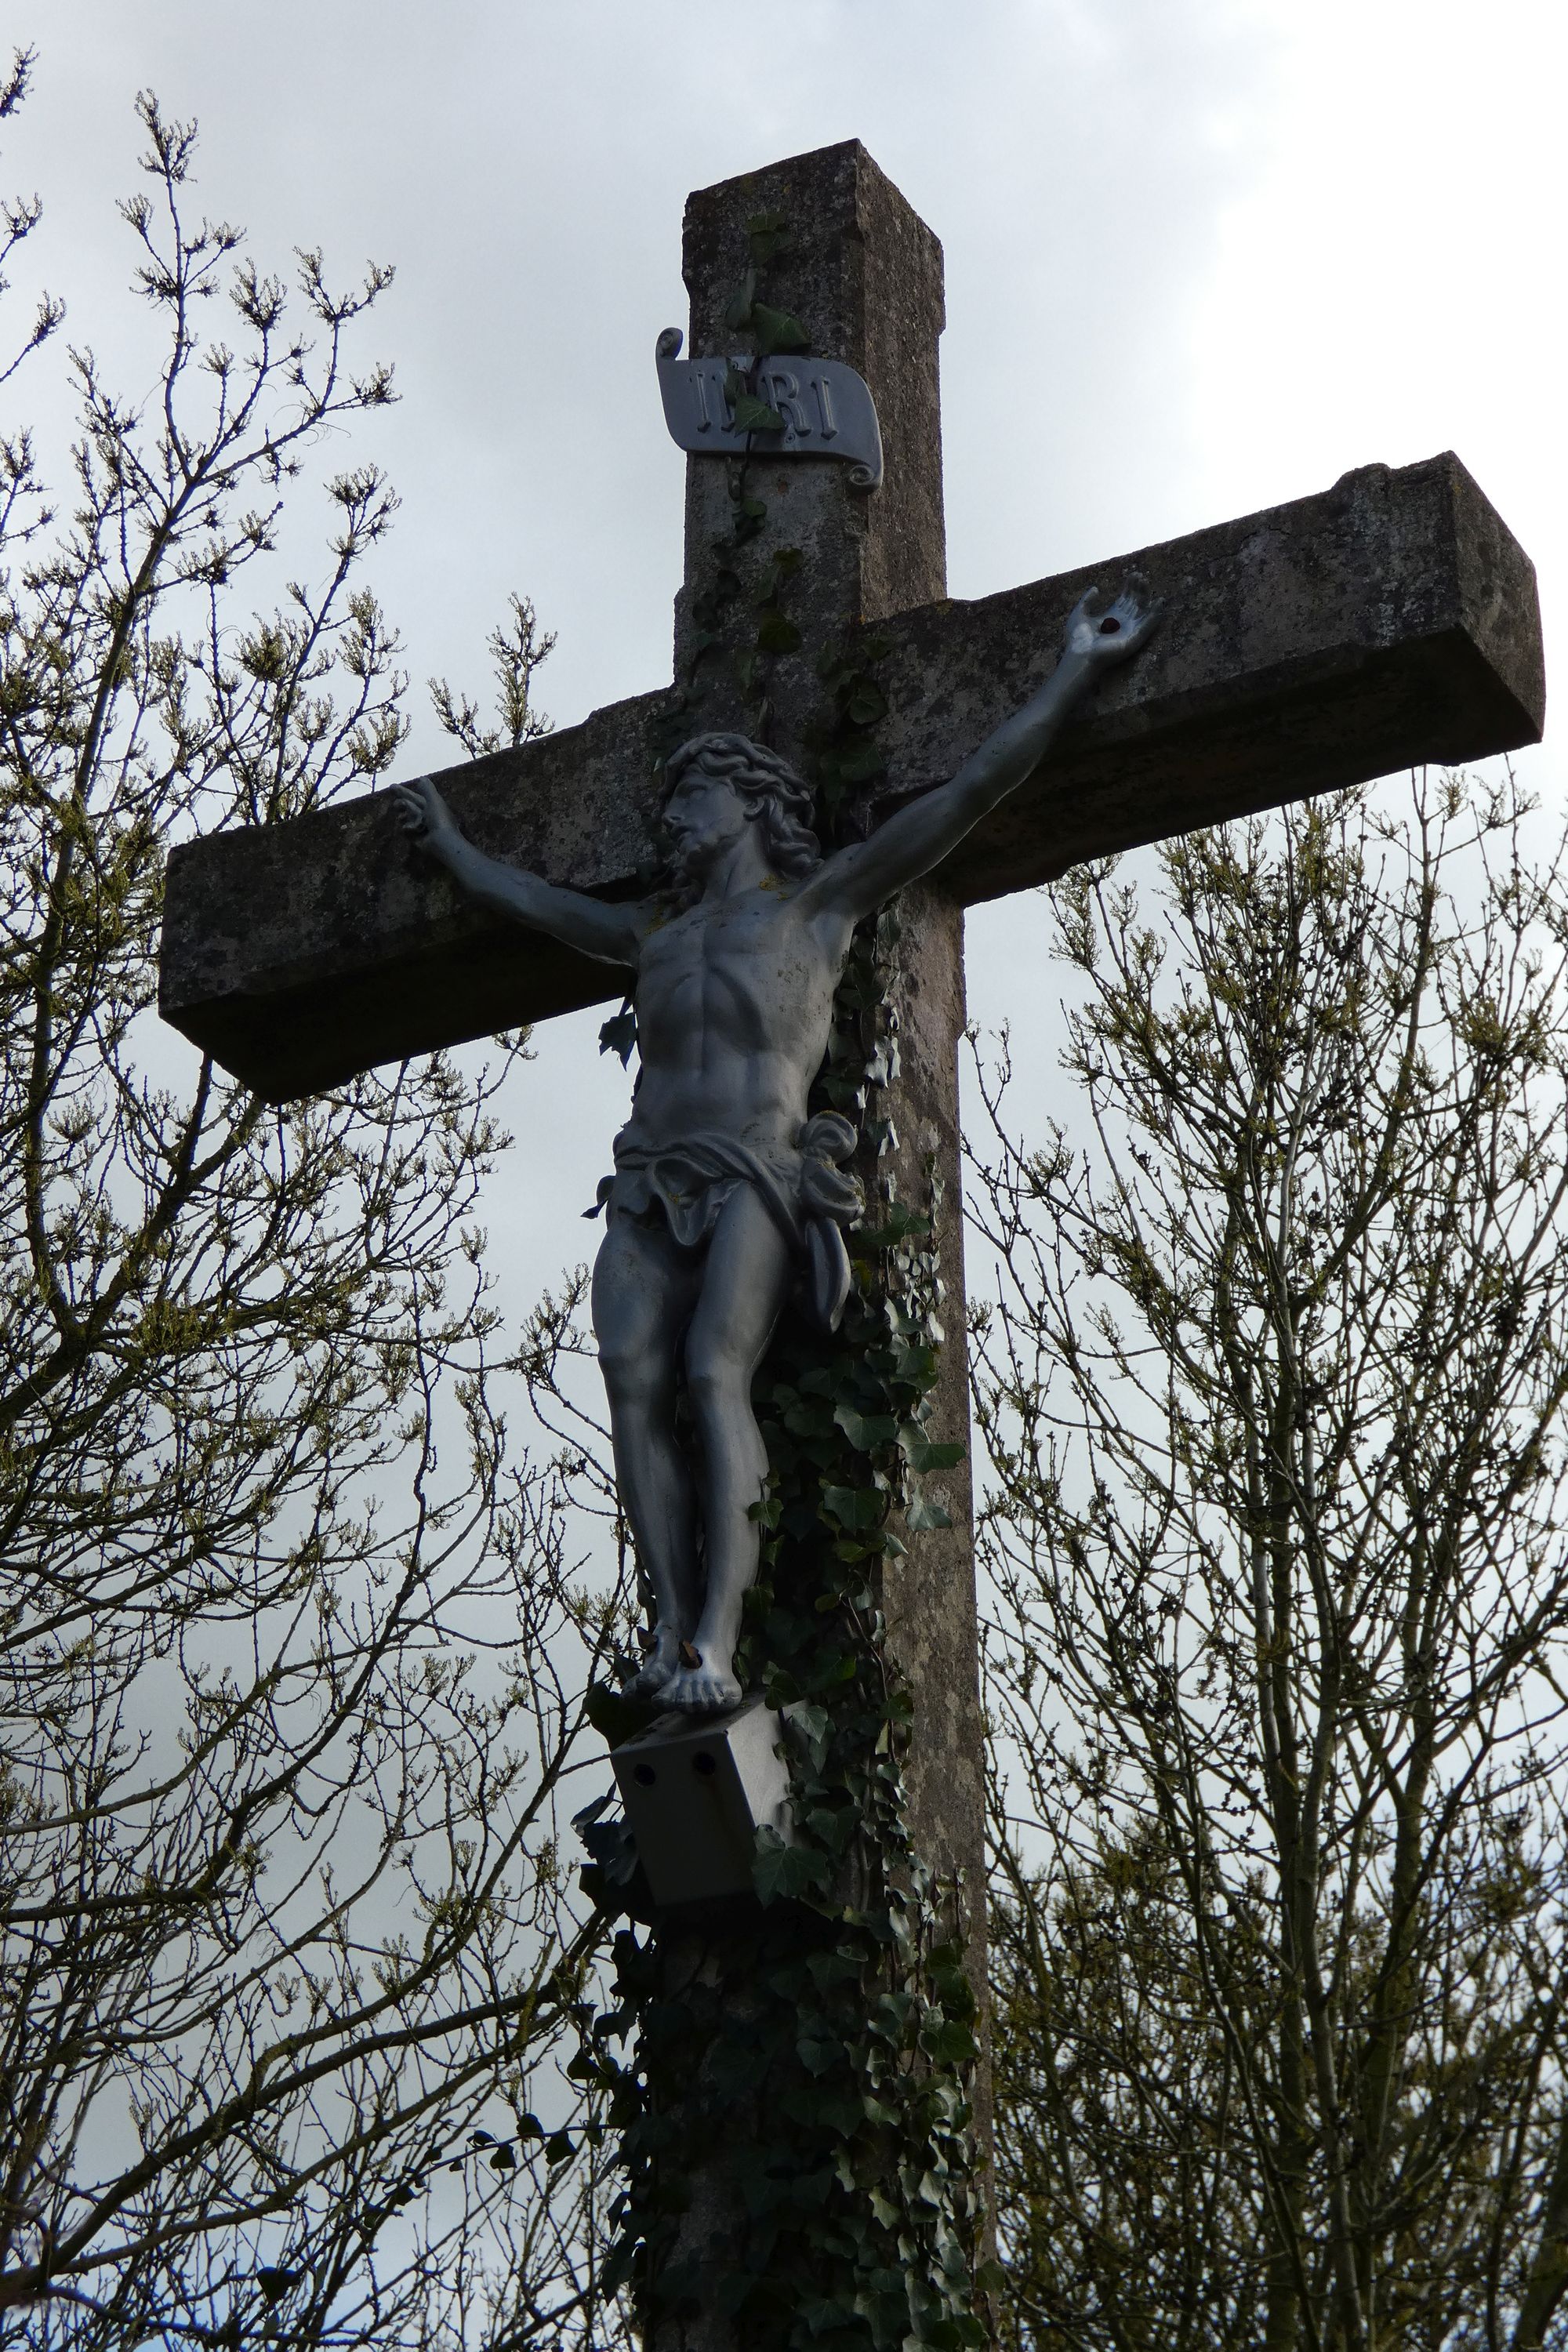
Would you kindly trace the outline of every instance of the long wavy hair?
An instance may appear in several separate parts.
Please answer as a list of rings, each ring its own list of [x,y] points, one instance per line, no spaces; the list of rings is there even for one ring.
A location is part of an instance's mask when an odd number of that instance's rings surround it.
[[[784,879],[800,879],[822,862],[823,851],[812,822],[815,812],[812,790],[783,757],[737,733],[713,732],[692,737],[671,754],[666,764],[666,797],[690,766],[700,760],[706,772],[730,783],[741,799],[748,818],[761,825],[771,867]],[[687,880],[673,859],[668,870],[677,889]]]

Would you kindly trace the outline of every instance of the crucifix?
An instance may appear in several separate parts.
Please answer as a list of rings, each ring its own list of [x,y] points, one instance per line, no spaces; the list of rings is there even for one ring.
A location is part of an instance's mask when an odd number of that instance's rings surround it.
[[[656,904],[672,800],[676,837],[729,832],[740,887],[783,900],[799,888],[742,806],[759,772],[833,775],[838,877],[914,832],[953,780],[984,769],[1018,712],[1052,709],[1049,771],[985,802],[928,865],[893,859],[904,942],[893,987],[901,1059],[880,1093],[883,1190],[931,1203],[946,1327],[928,1427],[937,1439],[967,1435],[955,1053],[963,1024],[963,907],[1048,880],[1079,861],[1426,761],[1461,763],[1540,739],[1545,694],[1534,576],[1528,560],[1457,458],[1352,472],[1323,494],[970,604],[945,597],[937,358],[943,307],[941,247],[857,142],[847,142],[693,195],[683,244],[691,341],[663,336],[657,360],[670,424],[688,446],[685,581],[677,602],[673,685],[595,713],[581,726],[447,772],[414,798],[383,793],[279,825],[180,845],[170,857],[161,991],[163,1015],[268,1100],[287,1101],[372,1066],[630,992],[638,959],[679,946],[681,893]],[[906,1775],[913,1849],[948,1883],[984,1885],[983,1763],[966,1472],[946,1471],[943,1507],[877,1568],[877,1603],[910,1709]],[[725,2352],[745,2336],[730,2297],[703,2290],[739,2230],[733,2138],[693,2163],[664,2258],[694,2284],[649,2326],[657,2346]],[[787,1286],[783,1229],[800,1207],[763,1198],[781,1168],[723,1160],[658,1179],[650,1145],[607,1205],[664,1250],[692,1192],[691,1254],[710,1245],[712,1192],[750,1196],[773,1314]],[[696,1713],[733,1700],[727,1649],[661,1603],[646,1687]],[[537,925],[493,878],[508,868],[588,910],[583,927]],[[670,1920],[660,1930],[670,1972],[703,1970],[726,1994],[723,1952]],[[1063,648],[1093,670],[1093,691],[1049,694]],[[827,1240],[814,1276],[828,1320],[843,1280]],[[866,877],[828,911],[841,929],[877,902]],[[983,1924],[970,1906],[968,1965],[984,1988]],[[787,1186],[798,1186],[802,1136],[787,1138]],[[1132,602],[1107,607],[1095,592],[1131,583]],[[836,1139],[818,1153],[830,1192]],[[687,879],[700,898],[712,862]]]

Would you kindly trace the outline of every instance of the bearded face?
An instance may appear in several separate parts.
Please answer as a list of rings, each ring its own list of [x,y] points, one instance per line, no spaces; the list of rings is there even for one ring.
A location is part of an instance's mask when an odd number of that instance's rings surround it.
[[[669,794],[663,814],[663,832],[667,845],[666,870],[678,892],[695,892],[754,816],[731,782],[716,773],[700,759],[686,766]]]
[[[676,776],[665,805],[662,826],[666,848],[663,871],[673,892],[687,904],[700,892],[706,877],[748,824],[761,824],[770,863],[779,876],[795,879],[820,863],[821,849],[811,825],[812,806],[809,790],[779,757],[739,736],[715,735],[693,740],[671,759]]]

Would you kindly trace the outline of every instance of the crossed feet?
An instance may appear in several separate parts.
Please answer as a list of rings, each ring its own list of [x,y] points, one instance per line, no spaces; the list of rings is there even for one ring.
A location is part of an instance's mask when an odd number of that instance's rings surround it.
[[[696,1715],[717,1714],[739,1706],[742,1694],[731,1667],[705,1658],[700,1647],[663,1623],[655,1630],[645,1663],[622,1686],[623,1697],[644,1700],[658,1699],[667,1707]]]

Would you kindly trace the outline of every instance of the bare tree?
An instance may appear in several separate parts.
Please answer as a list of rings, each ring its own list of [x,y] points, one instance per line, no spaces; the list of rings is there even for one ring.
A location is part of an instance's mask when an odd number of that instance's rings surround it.
[[[496,698],[496,722],[486,726],[479,706],[450,687],[447,679],[433,677],[428,682],[435,713],[442,729],[475,758],[526,744],[550,730],[550,721],[536,709],[531,696],[534,673],[557,643],[555,633],[541,631],[532,601],[514,592],[509,599],[510,623],[497,625],[488,640]]]
[[[584,1444],[510,1450],[496,1386],[500,1339],[473,1214],[501,1145],[494,1094],[524,1041],[508,1039],[482,1072],[437,1055],[278,1112],[160,1033],[153,1016],[164,848],[184,831],[292,817],[384,772],[405,734],[396,642],[362,576],[395,503],[373,465],[311,484],[310,453],[392,397],[387,370],[351,365],[350,348],[390,273],[334,292],[318,254],[300,255],[292,289],[250,263],[235,227],[189,215],[194,133],[142,99],[146,189],[122,208],[139,251],[137,287],[164,333],[163,381],[139,409],[117,398],[85,349],[69,357],[80,421],[68,510],[55,515],[27,434],[0,440],[0,1024],[5,1318],[0,1329],[0,2340],[28,2345],[452,2343],[479,2310],[510,2346],[594,2334],[591,2252],[577,2210],[594,2193],[595,2127],[560,2074],[597,1933],[557,1859],[556,1797],[577,1763],[578,1692],[608,1636],[582,1559],[612,1492]],[[319,586],[282,572],[285,498],[325,498],[331,541]],[[510,740],[529,735],[530,628],[500,719]],[[523,1370],[547,1380],[561,1335],[547,1315],[526,1338]],[[20,103],[30,60],[18,58],[0,115]],[[11,207],[12,241],[30,231],[37,207]],[[27,340],[47,341],[60,312],[47,303]]]
[[[1101,867],[1058,891],[1061,946],[1082,982],[1067,1059],[1078,1093],[1071,1128],[1028,1151],[1007,1134],[999,1070],[985,1081],[993,1124],[973,1188],[997,1271],[996,1301],[979,1318],[979,1414],[992,1462],[984,1537],[996,1594],[988,1685],[1005,1760],[996,1790],[999,2192],[1010,2276],[1005,2340],[1032,2346],[1528,2351],[1568,2341],[1568,2108],[1563,2082],[1568,1839],[1563,1820],[1568,1347],[1568,877],[1559,860],[1532,868],[1518,793],[1454,781],[1418,786],[1404,817],[1363,795],[1180,842],[1163,852],[1153,914]]]

